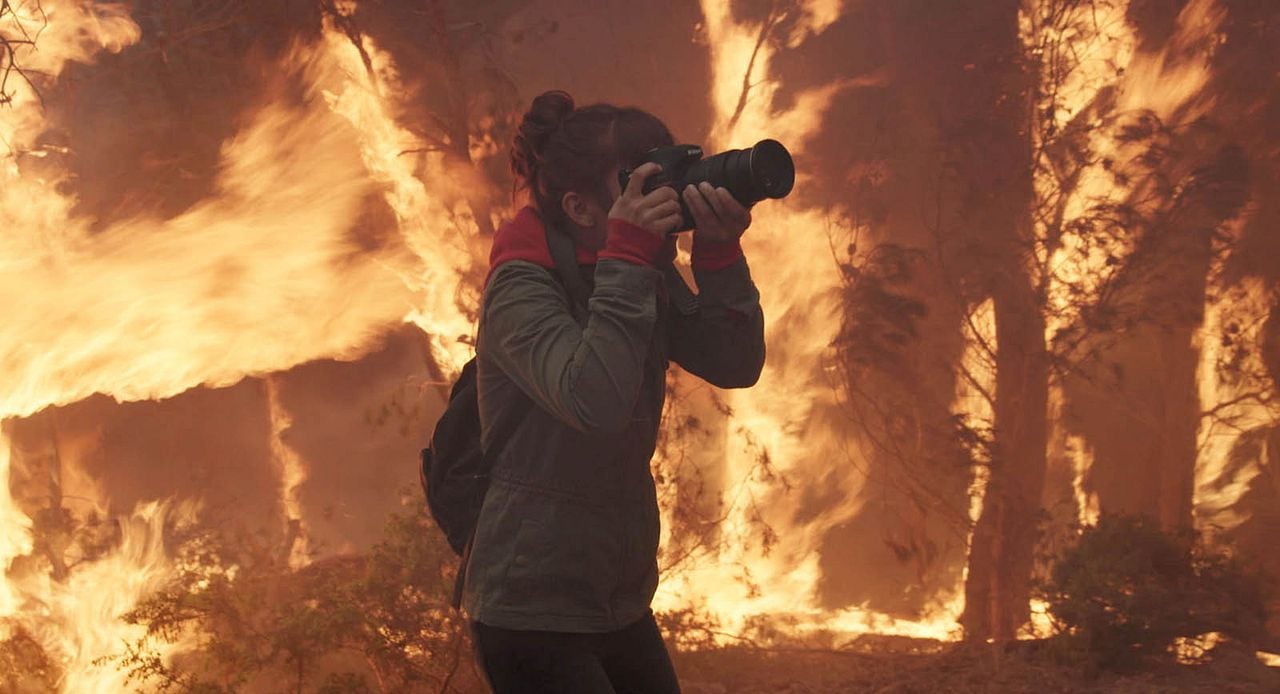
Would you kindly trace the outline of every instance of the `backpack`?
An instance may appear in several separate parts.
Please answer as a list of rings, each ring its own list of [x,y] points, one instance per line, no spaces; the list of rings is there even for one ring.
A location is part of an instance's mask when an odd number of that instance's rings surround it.
[[[441,529],[455,554],[462,556],[478,519],[480,507],[487,489],[492,456],[485,456],[481,447],[476,370],[476,359],[472,358],[464,366],[451,389],[447,406],[436,424],[429,446],[421,451],[420,479],[426,495],[428,509],[436,523]],[[509,439],[514,432],[506,432],[498,441]],[[514,424],[523,419],[522,414],[509,420]]]
[[[472,358],[464,366],[451,389],[448,402],[434,429],[429,446],[420,452],[420,479],[431,515],[444,534],[452,550],[461,557],[453,598],[454,608],[459,606],[469,552],[483,501],[489,485],[489,474],[493,461],[512,438],[532,407],[532,400],[525,398],[495,437],[493,450],[484,451],[481,444],[476,358]],[[589,292],[577,266],[572,238],[548,225],[546,229],[547,242],[556,266],[556,276],[569,294],[571,309],[577,319],[584,314]]]

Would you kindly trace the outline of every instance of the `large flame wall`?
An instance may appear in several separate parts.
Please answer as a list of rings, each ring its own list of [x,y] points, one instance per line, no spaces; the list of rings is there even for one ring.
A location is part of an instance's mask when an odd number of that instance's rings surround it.
[[[32,631],[66,670],[65,691],[115,691],[121,680],[95,661],[132,634],[118,618],[171,572],[162,538],[164,522],[236,522],[286,542],[292,565],[368,547],[406,484],[451,375],[467,357],[490,231],[511,213],[505,158],[513,117],[544,88],[567,88],[579,99],[641,104],[667,120],[680,138],[717,150],[775,137],[793,149],[799,170],[795,195],[759,206],[744,246],[763,296],[770,361],[758,386],[745,392],[715,392],[675,373],[669,438],[660,451],[669,573],[655,606],[708,610],[734,632],[765,618],[794,634],[819,629],[955,637],[967,549],[987,478],[984,457],[955,437],[957,420],[978,433],[991,427],[996,327],[987,297],[933,256],[975,220],[942,211],[954,168],[947,143],[966,122],[933,115],[953,107],[910,70],[923,62],[974,79],[970,58],[926,3],[881,4],[812,0],[788,8],[721,1],[646,3],[546,0],[485,9],[429,40],[358,3],[334,3],[334,14],[266,7],[236,18],[196,17],[181,47],[159,15],[86,0],[17,2],[0,17],[3,35],[37,37],[14,55],[30,76],[10,75],[0,121],[0,297],[0,570],[0,622]],[[1177,127],[1214,114],[1209,63],[1229,2],[1189,1],[1160,40],[1132,33],[1127,2],[1102,2],[1093,34],[1054,36],[1091,55],[1064,85],[1060,110],[1027,118],[1028,139],[1060,132],[1106,101]],[[1067,522],[1095,517],[1099,506],[1160,512],[1159,503],[1125,496],[1131,476],[1109,479],[1128,452],[1085,380],[1052,383],[1050,472],[1045,505],[1065,503]],[[1186,416],[1216,405],[1254,431],[1270,427],[1272,413],[1208,374],[1223,357],[1203,336],[1234,320],[1257,326],[1269,312],[1264,280],[1253,279],[1218,297],[1208,289],[1195,299],[1204,320],[1188,322],[1169,356],[1187,362]],[[1207,428],[1179,480],[1203,517],[1248,526],[1236,507],[1262,473],[1256,461],[1226,465],[1238,436]],[[1080,249],[1069,236],[1041,247],[1050,346],[1074,320],[1069,299],[1115,260],[1107,248]],[[121,519],[111,552],[68,560],[34,521],[50,508]],[[198,42],[237,22],[255,22],[254,51],[221,57],[225,70],[203,90],[181,83],[179,69],[202,54]],[[1051,168],[1036,170],[1037,195],[1076,217],[1106,196],[1135,199],[1148,191],[1119,187],[1102,163],[1084,170],[1069,199],[1053,200]],[[1125,157],[1117,125],[1084,138],[1100,161]],[[1023,41],[1033,48],[1052,30],[1033,21],[1045,1],[1022,8]],[[1129,363],[1144,336],[1097,347]],[[1230,265],[1219,259],[1204,268],[1229,286]],[[1044,240],[1055,231],[1040,222],[1030,236]],[[1213,229],[1235,214],[1200,222]]]

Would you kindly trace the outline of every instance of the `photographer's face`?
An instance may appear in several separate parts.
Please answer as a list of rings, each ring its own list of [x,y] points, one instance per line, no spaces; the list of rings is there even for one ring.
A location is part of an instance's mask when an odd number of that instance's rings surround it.
[[[578,243],[587,248],[598,251],[604,247],[607,236],[607,224],[611,208],[621,195],[621,190],[617,179],[619,168],[614,166],[606,174],[599,190],[603,190],[608,199],[602,199],[599,192],[581,192],[573,191],[566,193],[562,200],[562,206],[566,214],[576,227]]]

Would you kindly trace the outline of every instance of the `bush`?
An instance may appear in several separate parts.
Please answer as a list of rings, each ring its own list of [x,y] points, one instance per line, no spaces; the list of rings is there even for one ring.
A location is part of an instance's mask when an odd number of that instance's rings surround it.
[[[253,537],[221,528],[200,531],[180,542],[177,573],[170,585],[143,601],[124,619],[147,628],[146,635],[109,660],[128,673],[131,681],[152,691],[218,694],[246,691],[351,692],[376,691],[478,691],[481,687],[470,672],[469,644],[463,619],[450,605],[456,559],[419,502],[409,511],[390,515],[382,540],[367,553],[329,557],[297,570],[288,567],[288,552],[254,541]],[[171,649],[179,653],[169,660],[163,655]]]
[[[1239,641],[1254,642],[1265,634],[1265,605],[1261,581],[1247,573],[1225,553],[1212,550],[1190,534],[1171,535],[1160,530],[1152,521],[1137,517],[1103,516],[1096,526],[1085,528],[1078,541],[1057,561],[1043,590],[1058,631],[1058,640],[1094,667],[1112,669],[1133,665],[1145,659],[1171,657],[1177,640],[1216,632]]]

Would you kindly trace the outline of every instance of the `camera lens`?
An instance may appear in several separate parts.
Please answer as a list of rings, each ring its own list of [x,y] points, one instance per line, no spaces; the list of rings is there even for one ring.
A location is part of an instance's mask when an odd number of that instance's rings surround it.
[[[784,197],[790,193],[793,187],[795,175],[794,164],[790,154],[784,146],[775,140],[768,139],[760,142],[751,149],[749,166],[754,187],[761,193],[761,197],[776,199]]]
[[[768,139],[758,143],[750,149],[730,150],[702,160],[690,167],[684,178],[684,184],[706,181],[717,187],[725,187],[741,204],[750,205],[766,198],[782,198],[789,194],[793,188],[795,175],[793,160],[785,146],[775,140]]]

